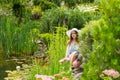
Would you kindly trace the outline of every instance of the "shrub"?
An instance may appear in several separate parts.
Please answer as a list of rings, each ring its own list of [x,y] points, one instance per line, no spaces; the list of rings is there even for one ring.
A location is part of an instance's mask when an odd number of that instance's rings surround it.
[[[91,3],[95,1],[93,0],[64,0],[65,5],[70,8],[72,8],[76,6],[78,4],[87,3]],[[62,1],[60,0],[54,0],[50,1],[53,2],[57,5],[60,6]]]
[[[81,12],[77,10],[73,10],[63,9],[57,8],[59,9],[54,9],[48,10],[45,12],[41,18],[41,20],[40,25],[41,23],[40,28],[40,32],[50,32],[55,31],[55,27],[58,26],[63,26],[63,25],[69,28],[71,28],[75,27],[79,29],[83,27],[83,25],[85,22],[82,16],[81,17]]]
[[[89,33],[90,35],[90,36],[87,40],[89,41],[90,41],[89,38],[92,38],[93,41],[92,45],[91,45],[87,44],[87,47],[85,47],[86,52],[81,53],[84,57],[85,53],[88,57],[88,61],[85,65],[84,63],[84,72],[82,78],[82,80],[100,80],[101,78],[101,74],[103,70],[108,69],[114,69],[116,71],[120,72],[120,60],[119,62],[120,48],[118,46],[120,43],[120,38],[119,34],[120,30],[119,17],[120,15],[117,13],[119,13],[119,9],[118,5],[120,2],[119,0],[106,1],[102,0],[102,4],[101,5],[103,13],[105,14],[101,19],[94,21],[89,22],[89,24],[86,24],[84,28],[82,30],[80,36],[80,41],[82,38],[85,39],[81,36],[87,37],[89,35],[84,35],[85,33],[84,34],[85,29],[87,31],[86,34]],[[92,50],[88,52],[86,49],[87,48],[91,49],[89,46],[93,46],[92,47]],[[80,45],[81,47],[81,52],[84,50],[82,50],[84,46],[84,45]],[[82,40],[81,44],[86,42],[86,40],[84,40]],[[113,6],[110,6],[114,4],[115,3],[117,4]],[[119,76],[117,79],[118,80],[120,79],[120,77]],[[108,78],[110,78],[109,76]]]
[[[89,22],[91,20],[98,20],[102,15],[102,13],[98,11],[95,11],[83,12],[77,8],[73,9],[61,8],[55,8],[57,9],[52,9],[45,11],[43,15],[40,20],[40,32],[50,32],[54,31],[53,32],[55,31],[55,27],[58,26],[65,26],[69,29],[73,28],[74,27],[79,28],[77,29],[81,29],[84,25],[84,24]]]
[[[57,7],[54,3],[50,2],[47,0],[33,0],[34,5],[37,6],[41,7],[41,10],[44,11],[48,9],[55,8]]]
[[[116,5],[119,3],[120,3],[120,1],[114,0],[109,2],[109,0],[104,2],[104,0],[102,0],[102,2],[103,12],[105,13],[104,17],[103,17],[100,19],[96,21],[92,21],[86,26],[90,26],[91,27],[90,32],[91,35],[92,33],[93,41],[94,41],[92,45],[93,45],[92,51],[90,53],[92,54],[88,55],[89,57],[89,59],[88,64],[87,62],[84,66],[84,70],[85,68],[82,78],[82,80],[94,80],[92,79],[99,80],[100,78],[100,74],[101,74],[103,70],[108,69],[115,69],[116,71],[120,71],[119,66],[120,66],[119,55],[120,55],[119,53],[119,49],[118,44],[120,44],[119,39],[120,38],[118,34],[120,29],[119,28],[120,24],[119,23],[119,13],[118,15],[119,10],[118,6],[113,6],[111,7],[113,8],[108,8],[114,3],[116,3]],[[115,11],[115,13],[112,12]],[[119,80],[120,78],[120,77],[118,78]]]
[[[79,47],[80,53],[83,55],[84,59],[85,64],[89,59],[90,56],[89,56],[93,49],[93,36],[91,32],[93,31],[92,28],[93,25],[92,25],[88,23],[87,23],[83,29],[82,27],[80,34],[79,34],[80,48]]]
[[[119,47],[116,45],[120,43],[118,42],[116,42],[116,40],[114,36],[114,32],[111,31],[110,27],[108,27],[108,25],[104,19],[101,19],[97,21],[93,21],[88,24],[84,29],[81,30],[84,30],[81,33],[81,37],[80,36],[81,40],[83,38],[84,40],[80,43],[82,44],[87,42],[87,44],[87,46],[83,45],[81,45],[81,53],[86,57],[87,55],[88,59],[88,63],[85,64],[84,67],[85,68],[84,73],[82,78],[83,80],[86,79],[96,79],[96,80],[100,79],[99,75],[101,74],[102,70],[106,69],[107,68],[112,69],[110,68],[114,68],[116,70],[120,71],[118,67],[120,65],[118,60],[119,58],[119,54],[114,50],[117,50],[115,49]],[[86,33],[86,34],[88,33],[92,36],[85,35],[86,36],[85,37],[87,40],[87,41],[82,37],[83,36],[84,36],[84,34],[82,33],[85,29],[87,30],[87,27],[88,29],[88,31]],[[93,43],[89,45],[89,42],[91,42],[91,37],[93,41]],[[92,51],[91,49],[92,46]],[[90,27],[88,28],[88,27],[88,26]],[[86,37],[88,37],[88,39],[87,38]],[[86,49],[87,47],[87,51]],[[89,25],[90,25],[92,26],[90,26]],[[85,50],[82,50],[83,49]]]

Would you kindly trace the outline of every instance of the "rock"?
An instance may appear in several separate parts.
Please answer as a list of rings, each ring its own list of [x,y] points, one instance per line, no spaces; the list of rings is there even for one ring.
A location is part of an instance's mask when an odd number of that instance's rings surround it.
[[[34,53],[34,56],[38,58],[40,57],[44,57],[45,55],[42,51],[38,51]]]
[[[43,41],[38,40],[38,41],[35,42],[38,44],[38,49],[35,53],[34,51],[34,57],[39,58],[46,56],[45,55],[45,51],[46,53],[47,48],[45,44],[46,43],[41,42]]]

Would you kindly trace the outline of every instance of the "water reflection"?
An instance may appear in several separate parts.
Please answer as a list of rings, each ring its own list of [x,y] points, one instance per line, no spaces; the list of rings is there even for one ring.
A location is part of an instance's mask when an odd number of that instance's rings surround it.
[[[9,70],[11,71],[16,70],[16,66],[22,66],[23,63],[28,63],[26,64],[31,63],[30,59],[25,59],[21,58],[17,59],[16,57],[11,57],[11,59],[6,59],[4,58],[2,53],[0,53],[0,80],[5,80],[3,79],[9,75],[4,71]]]
[[[8,74],[4,71],[7,70],[14,70],[16,66],[16,63],[13,61],[7,61],[3,58],[2,57],[1,55],[0,58],[0,80],[4,80],[4,77],[8,76],[6,75]]]

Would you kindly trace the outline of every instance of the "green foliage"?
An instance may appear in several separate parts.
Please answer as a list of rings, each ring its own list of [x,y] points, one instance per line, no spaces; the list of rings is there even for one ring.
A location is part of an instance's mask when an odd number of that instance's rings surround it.
[[[83,36],[88,37],[88,39],[86,38],[87,40],[86,42],[85,38],[81,43],[81,44],[85,43],[87,42],[87,43],[87,45],[84,49],[86,50],[82,50],[85,45],[81,45],[81,52],[84,51],[86,51],[82,53],[85,57],[85,59],[87,55],[88,59],[88,63],[84,65],[85,70],[82,78],[84,80],[88,79],[87,80],[95,79],[97,80],[101,78],[99,76],[104,69],[110,69],[112,68],[117,70],[120,71],[118,67],[120,65],[118,60],[119,58],[119,54],[114,50],[118,49],[117,43],[118,45],[119,43],[120,42],[116,42],[116,40],[114,36],[115,35],[107,24],[105,20],[104,22],[104,19],[100,19],[102,20],[94,21],[90,22],[84,29],[82,29],[84,33],[84,30],[87,30],[87,33],[86,34],[90,32],[91,36],[85,35],[82,33],[81,32],[81,36]],[[89,39],[92,37],[94,42],[93,42],[90,47],[89,43],[91,40]],[[86,48],[89,48],[87,51]],[[92,45],[92,49],[91,51],[91,47]],[[81,38],[83,37],[79,37]],[[89,41],[88,43],[87,41],[88,41]]]
[[[93,48],[92,46],[92,51],[90,51],[89,56],[88,54],[89,58],[88,64],[87,62],[84,66],[84,70],[85,68],[83,75],[82,80],[100,80],[101,78],[100,79],[100,74],[101,74],[103,70],[108,69],[114,69],[120,72],[120,64],[119,57],[120,59],[119,54],[120,56],[119,51],[120,48],[117,46],[120,44],[119,40],[120,38],[119,33],[118,35],[120,29],[119,28],[120,26],[119,21],[119,17],[120,15],[116,13],[120,12],[119,11],[119,7],[118,6],[112,7],[112,9],[108,7],[111,6],[112,6],[112,4],[116,3],[116,5],[119,4],[120,1],[116,0],[112,0],[114,3],[107,1],[102,0],[102,3],[103,11],[105,14],[106,15],[101,18],[101,19],[96,21],[92,21],[88,24],[86,26],[83,30],[85,30],[89,25],[89,30],[88,29],[87,34],[89,31],[91,35],[93,39],[93,44],[92,42]],[[114,10],[115,12],[115,14],[111,12]],[[82,46],[84,46],[83,44]],[[115,15],[117,16],[114,16]]]
[[[93,31],[91,26],[94,26],[92,25],[87,23],[83,29],[82,27],[80,34],[79,34],[80,48],[79,47],[80,53],[83,55],[84,59],[85,57],[84,62],[87,62],[89,60],[90,56],[89,56],[93,49],[93,37],[91,32]]]
[[[0,0],[0,3],[4,4],[13,3],[13,4],[16,3],[20,3],[24,5],[25,4],[29,1],[31,0],[3,0],[5,1]]]
[[[100,5],[98,10],[97,12],[82,12],[78,9],[69,9],[61,7],[62,8],[56,8],[56,4],[60,6],[61,0],[54,0],[50,1],[46,0],[34,0],[34,4],[35,6],[32,14],[32,7],[26,7],[26,4],[30,1],[28,0],[3,0],[5,1],[0,1],[0,7],[4,10],[13,8],[13,16],[9,15],[0,15],[0,46],[4,52],[4,53],[8,55],[8,56],[13,54],[18,55],[20,55],[20,53],[29,54],[37,50],[37,47],[34,42],[39,38],[39,37],[43,39],[48,46],[49,47],[48,51],[49,63],[50,63],[47,67],[40,64],[33,68],[30,75],[30,80],[35,80],[34,75],[38,73],[41,74],[53,75],[60,72],[65,71],[67,72],[69,68],[70,67],[68,63],[62,64],[59,63],[59,60],[65,56],[66,42],[67,38],[65,34],[65,33],[67,29],[65,28],[57,27],[56,29],[56,26],[63,26],[68,28],[69,29],[75,27],[82,30],[79,37],[80,41],[80,51],[84,58],[85,58],[84,71],[82,76],[82,80],[101,80],[100,75],[104,69],[114,69],[120,72],[120,62],[119,58],[120,54],[120,22],[119,24],[120,18],[120,0],[99,0]],[[95,0],[65,0],[65,7],[66,5],[71,8],[80,3],[92,2]],[[37,15],[41,17],[40,20],[36,21],[30,20],[30,18],[33,14]],[[38,34],[40,29],[40,33],[51,32],[51,34],[48,33],[44,34]],[[87,23],[84,28],[83,27],[85,23]],[[102,15],[102,19],[99,19],[101,16]],[[17,7],[14,6],[17,4]],[[45,11],[44,13],[41,11]],[[101,12],[99,12],[100,9]],[[44,67],[44,69],[40,69],[43,68]]]
[[[65,5],[69,7],[73,7],[77,5],[75,4],[80,4],[81,1],[79,0],[65,0]]]
[[[95,1],[93,0],[53,0],[50,2],[54,2],[56,5],[61,6],[62,1],[64,1],[64,5],[70,8],[72,8],[76,6],[78,4],[87,3],[91,3]]]
[[[83,13],[84,19],[88,24],[89,21],[96,20],[100,19],[103,14],[99,11],[88,11],[90,12],[85,12]]]
[[[48,10],[46,9],[56,8],[57,7],[54,3],[50,2],[47,0],[33,0],[34,5],[39,5],[43,11]]]
[[[69,11],[71,12],[67,12],[69,13],[68,17],[67,21],[68,19],[67,24],[70,29],[71,28],[75,27],[79,29],[82,28],[85,22],[84,17],[80,11],[76,9],[73,10]]]
[[[17,16],[16,17],[16,20],[18,25],[16,26],[21,26],[23,24],[27,22],[27,20],[35,20],[39,21],[37,23],[39,22],[38,26],[39,26],[41,34],[43,32],[50,32],[54,31],[56,26],[65,26],[70,29],[71,28],[75,27],[79,29],[83,27],[84,23],[91,21],[89,20],[99,19],[100,16],[96,13],[92,12],[82,12],[78,10],[80,9],[71,9],[65,8],[61,8],[51,9],[50,7],[48,11],[47,9],[49,8],[43,8],[44,6],[44,4],[48,3],[52,3],[52,1],[50,2],[46,0],[40,0],[35,1],[37,4],[37,1],[38,1],[39,4],[34,6],[34,5],[30,7],[26,5],[31,1],[27,1],[27,0],[24,2],[25,1],[20,1],[18,0],[16,3],[16,1],[12,3],[10,1],[10,4],[6,2],[3,2],[8,4],[6,5],[12,5],[8,7],[8,10],[12,8],[13,8],[13,15]],[[46,10],[45,12],[42,11]]]
[[[0,42],[2,45],[2,46],[4,53],[8,55],[8,56],[13,54],[16,55],[21,54],[19,53],[29,54],[35,51],[37,48],[34,42],[35,42],[35,40],[39,37],[37,36],[39,33],[38,29],[34,27],[35,25],[29,21],[28,22],[28,23],[20,25],[23,27],[17,27],[16,24],[17,23],[16,18],[12,16],[7,16],[9,17],[2,15],[4,16],[0,16],[0,21],[1,19],[0,25],[1,23],[0,28],[0,38],[1,36]]]
[[[40,39],[48,46],[50,45],[50,41],[52,37],[53,39],[53,34],[47,33],[42,33],[44,34],[39,34]]]
[[[52,10],[47,10],[41,18],[41,22],[39,23],[41,23],[40,27],[41,25],[40,32],[50,32],[54,31],[56,26],[63,26],[63,25],[69,28],[73,28],[74,27],[78,28],[82,28],[84,23],[85,23],[84,19],[83,18],[80,11],[79,10],[75,10],[61,9],[50,9]]]
[[[73,7],[77,5],[77,4],[81,4],[85,3],[88,4],[86,3],[91,3],[95,1],[93,0],[65,0],[66,5],[69,7]]]
[[[86,23],[90,21],[91,20],[98,20],[101,16],[102,14],[96,11],[92,12],[94,11],[86,12],[82,12],[78,9],[77,8],[73,9],[62,8],[58,8],[56,9],[52,9],[45,11],[43,15],[40,20],[40,32],[51,32],[55,31],[55,27],[58,26],[65,26],[69,29],[73,28],[74,27],[79,28],[77,29],[81,29],[84,25]]]
[[[119,16],[120,10],[118,9],[120,9],[119,5],[120,7],[120,1],[118,0],[103,0],[101,1],[101,5],[100,8],[101,6],[103,13],[104,11],[105,17],[109,22],[110,26],[112,26],[114,24],[119,24],[120,26],[120,23],[118,23],[116,22],[120,20],[120,14]]]
[[[18,20],[18,25],[19,25],[23,22],[23,18],[26,18],[26,12],[27,12],[26,8],[26,4],[27,4],[29,0],[3,0],[5,1],[0,1],[0,4],[2,9],[0,9],[4,11],[2,12],[6,12],[4,13],[9,12],[5,15],[11,15],[10,13],[12,13],[12,15],[13,15],[16,16],[17,20],[18,18],[17,22]],[[30,12],[29,13],[30,15]],[[28,14],[27,13],[27,15],[28,15]]]
[[[60,6],[61,2],[61,0],[50,0],[48,1],[52,2],[58,6]]]
[[[50,66],[52,70],[49,70],[54,72],[50,72],[53,74],[58,73],[64,70],[68,70],[69,69],[69,65],[64,65],[61,66],[59,62],[59,60],[65,57],[66,46],[67,44],[66,45],[67,40],[66,31],[68,29],[64,28],[61,28],[59,26],[56,30],[56,33],[53,38],[51,38],[49,49],[48,51],[50,59]],[[63,70],[59,68],[62,68],[64,66],[64,69]]]
[[[48,47],[48,51],[47,51],[49,59],[48,62],[49,63],[46,67],[46,63],[45,65],[40,64],[42,63],[36,63],[35,61],[34,65],[38,65],[34,67],[36,68],[32,68],[32,71],[29,72],[31,72],[30,76],[31,75],[29,80],[35,80],[34,75],[35,77],[35,74],[50,75],[59,74],[57,73],[63,72],[67,72],[63,75],[69,77],[70,77],[69,67],[70,68],[69,62],[62,63],[64,64],[59,63],[59,60],[65,57],[65,53],[67,44],[67,41],[68,37],[66,35],[66,31],[67,29],[63,27],[57,27],[56,29],[56,33],[50,34],[44,34],[39,36],[43,36],[41,37],[46,36],[47,36],[47,39],[50,40]]]

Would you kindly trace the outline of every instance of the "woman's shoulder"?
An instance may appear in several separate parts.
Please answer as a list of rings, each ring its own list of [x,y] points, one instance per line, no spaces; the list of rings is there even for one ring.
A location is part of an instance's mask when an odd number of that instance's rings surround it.
[[[69,39],[67,42],[67,45],[69,45],[71,41]]]

